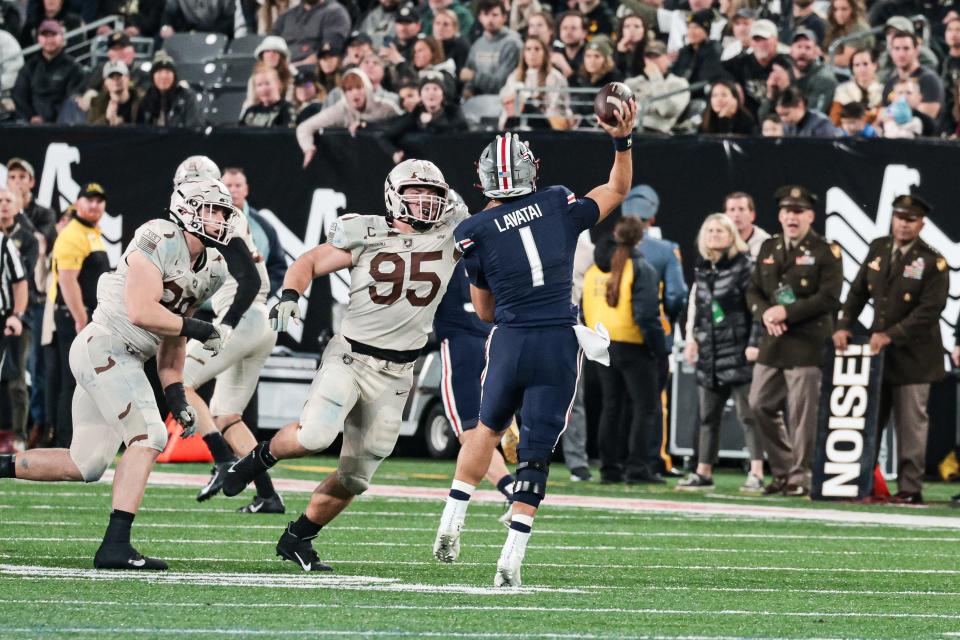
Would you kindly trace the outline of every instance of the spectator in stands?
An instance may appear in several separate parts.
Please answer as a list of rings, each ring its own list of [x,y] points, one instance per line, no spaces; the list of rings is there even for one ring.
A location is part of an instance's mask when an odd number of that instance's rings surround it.
[[[796,81],[793,58],[784,54],[777,54],[771,63],[770,70],[767,80],[767,92],[758,109],[757,118],[761,120],[772,111],[779,95],[787,88],[794,85]]]
[[[527,36],[530,17],[543,11],[543,5],[537,0],[515,0],[510,6],[508,23],[507,24],[508,28],[516,32],[523,38]]]
[[[326,93],[325,104],[327,106],[326,102],[335,92],[339,90],[343,72],[341,65],[341,59],[337,51],[327,47],[320,50],[317,66],[317,80]]]
[[[12,35],[14,38],[18,38],[22,29],[22,18],[20,9],[16,0],[0,0],[0,30]]]
[[[38,39],[41,47],[40,54],[30,57],[19,72],[12,96],[19,116],[33,124],[57,122],[66,101],[73,98],[82,90],[85,80],[85,75],[81,66],[69,55],[64,52],[64,30],[61,24],[52,20],[46,20],[40,24]]]
[[[259,6],[256,12],[257,34],[264,35],[271,33],[276,22],[279,16],[300,2],[297,0],[256,0]]]
[[[658,293],[659,288],[657,271],[644,257],[638,246],[644,234],[644,224],[635,218],[628,217],[618,220],[611,237],[597,243],[594,255],[595,264],[586,271],[583,288],[583,310],[585,325],[593,327],[602,322],[610,334],[610,367],[598,367],[602,391],[602,408],[599,430],[599,446],[601,461],[601,483],[663,483],[657,469],[652,469],[647,458],[650,443],[658,429],[657,420],[658,389],[657,362],[667,357],[663,326],[660,321]]]
[[[396,164],[402,161],[406,155],[401,143],[401,138],[409,133],[449,133],[466,131],[467,125],[461,109],[455,100],[448,100],[445,95],[447,82],[437,73],[432,73],[423,77],[419,83],[420,104],[409,113],[404,113],[384,124],[381,139]]]
[[[569,11],[559,16],[558,21],[559,40],[562,45],[562,51],[555,48],[551,56],[551,62],[569,81],[582,66],[586,40],[586,22],[583,14],[578,11]]]
[[[890,17],[886,22],[884,34],[885,34],[886,45],[878,58],[879,76],[885,78],[896,69],[896,67],[891,55],[894,37],[905,34],[916,36],[919,65],[932,70],[939,70],[939,63],[937,55],[923,43],[912,21],[908,18],[901,15]]]
[[[687,80],[690,84],[715,81],[722,73],[719,43],[709,39],[710,32],[714,14],[712,10],[706,9],[688,15],[686,43],[679,51],[676,60],[671,69],[672,73]]]
[[[136,63],[136,53],[129,36],[120,30],[109,35],[107,41],[107,60],[97,66],[90,74],[86,90],[81,101],[81,108],[85,111],[89,111],[90,102],[104,89],[104,77],[103,70],[105,65],[114,61],[122,61],[127,67],[131,84],[145,90],[150,84],[149,74],[144,72]]]
[[[235,20],[235,0],[208,0],[200,3],[195,0],[167,0],[161,21],[160,37],[167,38],[177,32],[188,32],[192,31],[220,33],[230,38],[234,36]]]
[[[474,17],[469,8],[457,0],[426,0],[428,1],[420,5],[420,23],[422,26],[422,33],[426,35],[435,35],[433,32],[433,21],[437,12],[441,10],[447,10],[453,12],[457,18],[459,24],[462,31],[469,33],[474,23]]]
[[[317,64],[319,51],[326,45],[332,50],[341,51],[350,32],[350,18],[346,9],[335,0],[301,0],[300,4],[282,14],[277,18],[272,33],[282,37],[287,43],[290,49],[290,61],[297,66]]]
[[[576,8],[584,17],[586,23],[587,37],[591,39],[599,35],[604,35],[611,38],[614,34],[614,23],[615,17],[609,6],[606,2],[599,0],[576,0]]]
[[[668,21],[669,27],[667,42],[669,54],[674,55],[687,43],[689,16],[699,12],[709,12],[711,16],[707,39],[719,42],[726,24],[726,18],[714,10],[714,0],[690,0],[689,5],[689,11],[679,8],[665,13]],[[660,13],[658,10],[658,23]]]
[[[398,94],[384,89],[385,70],[383,61],[376,53],[369,53],[361,62],[359,67],[367,76],[373,88],[374,95],[378,98],[385,99],[400,105],[400,99]],[[324,102],[325,108],[334,105],[342,98],[342,89],[338,87],[330,92]],[[416,89],[419,80],[419,76],[413,76],[410,80]],[[405,80],[399,83],[404,84]]]
[[[571,86],[582,88],[600,88],[611,82],[621,81],[623,78],[613,61],[613,48],[608,38],[604,36],[598,36],[586,44],[583,63],[577,74],[571,80]],[[574,112],[586,115],[593,113],[593,100],[588,97],[587,101],[582,98],[575,103]]]
[[[144,93],[141,89],[131,84],[128,67],[120,60],[108,62],[102,70],[104,87],[93,100],[87,116],[87,123],[95,125],[119,126],[136,123],[137,116]]]
[[[411,81],[400,86],[398,93],[401,108],[403,113],[410,113],[420,104],[419,85]]]
[[[873,138],[881,137],[879,133],[868,121],[867,113],[862,103],[858,102],[851,102],[842,106],[839,111],[840,126],[846,136],[850,137]]]
[[[935,136],[937,131],[936,123],[920,109],[922,99],[918,84],[914,78],[900,79],[894,85],[890,104],[879,111],[875,123],[885,138],[905,138],[928,137]]]
[[[811,109],[825,113],[829,110],[832,104],[837,82],[832,72],[821,63],[817,35],[809,29],[803,28],[796,30],[793,35],[790,54],[794,62],[794,70],[796,77],[795,86],[804,93],[807,103]]]
[[[304,168],[311,162],[316,152],[314,137],[326,128],[346,128],[352,133],[369,123],[384,120],[401,113],[399,107],[392,101],[378,97],[374,94],[372,85],[364,72],[358,68],[345,71],[342,83],[343,97],[340,101],[301,123],[296,129],[297,140],[304,154]]]
[[[613,58],[616,66],[624,78],[630,78],[641,74],[646,66],[646,59],[644,54],[649,41],[646,29],[640,16],[631,12],[626,14],[621,20],[617,30],[618,36]]]
[[[105,212],[107,194],[98,183],[89,183],[81,191],[77,201],[74,217],[56,239],[52,251],[53,282],[47,296],[54,304],[54,318],[60,366],[60,390],[56,413],[57,444],[62,447],[69,447],[72,436],[72,416],[71,405],[76,382],[68,365],[70,347],[77,334],[86,326],[97,304],[96,290],[99,277],[111,269],[99,222]]]
[[[374,46],[377,50],[386,45],[385,39],[394,35],[394,23],[399,6],[399,0],[379,0],[377,4],[371,8],[363,18],[357,27],[360,32],[368,34],[372,38]]]
[[[855,102],[859,103],[864,107],[867,122],[873,122],[881,106],[883,95],[883,88],[877,77],[877,67],[875,54],[872,49],[859,49],[850,56],[851,80],[840,84],[834,94],[834,101],[830,111],[831,120],[838,125],[840,121],[840,111],[843,106]]]
[[[518,124],[518,117],[523,114],[539,116],[547,119],[536,118],[526,121],[529,128],[551,128],[564,130],[570,128],[570,120],[573,115],[569,105],[569,95],[563,91],[569,87],[566,78],[556,69],[551,66],[547,46],[538,38],[528,36],[524,43],[523,53],[515,72],[509,76],[500,93],[503,109],[499,125],[501,129],[515,128]],[[535,91],[518,93],[520,89]]]
[[[317,80],[315,71],[310,68],[300,68],[294,80],[294,100],[293,104],[295,111],[297,125],[321,111],[323,107],[323,100],[326,92],[321,93],[321,88]]]
[[[776,111],[784,125],[784,135],[788,137],[837,137],[840,133],[826,116],[821,113],[808,109],[804,95],[797,87],[790,87],[779,96],[775,104]]]
[[[784,137],[784,127],[783,122],[780,117],[776,112],[772,112],[763,119],[761,126],[761,135],[764,137]]]
[[[293,81],[294,71],[289,65],[290,53],[285,40],[278,36],[267,36],[256,48],[254,54],[259,61],[277,70],[280,81],[280,91],[285,100],[291,101],[293,97]],[[244,109],[256,102],[252,73],[247,85],[247,97],[244,103]]]
[[[163,127],[197,127],[201,122],[196,96],[187,86],[177,83],[176,68],[173,59],[165,52],[161,50],[155,53],[151,69],[151,85],[144,96],[137,117],[137,123]]]
[[[920,90],[921,100],[916,109],[924,113],[932,119],[936,120],[940,114],[944,103],[944,87],[939,77],[931,70],[920,65],[919,59],[918,40],[915,35],[903,33],[893,35],[890,54],[896,70],[887,80],[884,86],[883,93],[885,105],[889,104],[895,84],[900,80],[911,78],[916,80]]]
[[[756,218],[756,209],[755,202],[752,196],[745,192],[738,191],[728,194],[724,201],[724,213],[733,223],[739,236],[747,245],[751,259],[756,262],[762,244],[771,237],[767,231],[755,224]]]
[[[444,53],[442,45],[436,37],[421,35],[413,45],[410,60],[397,66],[395,70],[398,85],[402,83],[407,79],[417,81],[424,73],[435,72],[443,74],[446,82],[447,95],[452,97],[456,95],[455,77],[456,73],[456,64],[451,60],[447,59]]]
[[[407,3],[398,9],[394,22],[394,37],[384,41],[384,46],[380,49],[379,54],[384,61],[392,65],[399,64],[410,59],[412,55],[412,48],[421,31],[420,15],[415,5]]]
[[[43,240],[41,244],[41,254],[47,254],[56,236],[55,224],[56,216],[52,210],[39,204],[33,197],[33,190],[36,185],[36,180],[33,166],[26,160],[17,157],[7,160],[7,187],[18,193],[21,212],[35,229],[40,233]]]
[[[956,104],[955,98],[960,80],[960,16],[955,12],[948,14],[948,19],[945,26],[945,43],[947,50],[940,71],[945,94],[945,131],[952,131],[956,128],[957,122],[953,115]]]
[[[763,476],[764,454],[760,440],[760,434],[748,400],[753,367],[747,356],[747,348],[759,344],[759,335],[751,335],[754,322],[745,297],[753,266],[747,244],[742,240],[732,220],[724,212],[707,216],[697,236],[698,258],[695,265],[695,306],[693,329],[684,345],[684,357],[688,364],[695,366],[699,397],[700,422],[697,470],[679,482],[677,488],[683,490],[709,490],[715,486],[712,471],[717,462],[723,413],[728,401],[732,395],[750,459],[750,472],[741,488],[743,492],[758,493],[764,488]]]
[[[814,9],[815,0],[793,0],[793,24],[795,30],[805,29],[815,33],[817,43],[823,42],[826,35],[827,25],[823,18]]]
[[[354,66],[358,66],[365,56],[369,54],[374,53],[373,40],[368,34],[358,31],[353,31],[347,39],[342,62],[345,67]]]
[[[758,112],[759,106],[766,94],[766,82],[770,72],[772,59],[778,52],[778,33],[776,25],[769,20],[763,19],[754,22],[751,28],[752,48],[724,63],[724,68],[744,89],[744,106],[754,117]]]
[[[24,59],[21,52],[21,47],[14,36],[6,31],[0,30],[0,94],[12,91],[15,85],[18,73],[24,65]]]
[[[730,60],[748,50],[752,46],[751,35],[751,29],[756,17],[756,12],[748,7],[740,7],[728,21],[729,35],[723,38],[722,45],[721,61]]]
[[[81,27],[83,22],[81,16],[70,12],[65,8],[63,0],[43,0],[37,3],[37,12],[28,12],[28,18],[21,31],[20,36],[21,45],[25,48],[36,43],[40,35],[40,27],[47,21],[52,21],[61,25],[62,32],[75,30]]]
[[[255,66],[252,76],[254,87],[255,102],[244,110],[239,121],[240,126],[268,128],[275,127],[290,128],[296,125],[296,115],[293,105],[281,96],[281,82],[277,69],[264,62],[260,62]]]
[[[433,22],[433,35],[440,41],[443,46],[444,53],[447,59],[453,60],[457,72],[463,67],[469,54],[470,44],[462,37],[458,19],[452,11],[444,9],[437,12]]]
[[[527,31],[527,35],[538,38],[553,50],[556,31],[556,25],[552,16],[549,12],[543,11],[532,13],[528,20]]]
[[[738,86],[729,80],[720,80],[711,86],[708,109],[704,112],[704,118],[700,129],[701,133],[729,135],[727,134],[752,135],[756,133],[757,126],[753,116],[740,105]]]
[[[19,364],[23,350],[20,336],[23,328],[22,320],[27,309],[28,297],[27,280],[29,276],[14,237],[8,235],[7,229],[12,229],[19,201],[17,195],[10,189],[0,188],[0,264],[0,281],[4,289],[0,293],[0,315],[4,320],[3,335],[0,339],[0,352],[4,365],[15,360]],[[26,394],[15,399],[11,394],[12,380],[6,375],[0,386],[0,453],[15,453],[14,442],[15,433],[23,435],[24,425],[18,424],[18,418],[26,413]],[[20,366],[21,376],[24,369]]]
[[[163,0],[97,0],[97,19],[115,15],[122,19],[124,25],[123,32],[129,37],[139,37],[156,38],[159,34],[166,1]],[[109,27],[105,27],[106,31],[100,35],[109,34]],[[131,75],[132,80],[136,77]],[[130,62],[125,61],[129,66]]]
[[[519,61],[522,44],[518,35],[505,27],[507,13],[502,0],[480,0],[478,7],[478,19],[483,27],[483,35],[475,41],[471,47],[466,63],[459,73],[459,79],[464,83],[463,96],[467,98],[477,95],[497,94],[510,74],[515,70]]]
[[[650,97],[678,91],[689,86],[688,81],[669,72],[670,62],[666,46],[661,41],[653,41],[646,45],[644,55],[644,67],[641,74],[625,81],[638,101]],[[690,101],[690,92],[679,92],[670,97],[649,103],[644,113],[640,126],[644,131],[669,134],[687,107]]]
[[[863,34],[860,38],[853,39],[840,44],[834,54],[832,62],[839,67],[849,66],[852,54],[856,51],[865,48],[872,49],[874,45],[874,37],[868,33],[869,27],[863,15],[863,7],[858,0],[831,0],[827,18],[827,30],[821,45],[826,52],[834,42],[842,38]]]

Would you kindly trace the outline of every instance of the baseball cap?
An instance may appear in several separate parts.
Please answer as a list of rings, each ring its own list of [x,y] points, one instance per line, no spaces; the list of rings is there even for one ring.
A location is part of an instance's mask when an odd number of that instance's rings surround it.
[[[398,11],[394,22],[405,23],[420,23],[420,17],[414,4],[404,4]]]
[[[18,168],[26,172],[30,177],[35,178],[35,172],[33,167],[29,162],[22,158],[18,157],[13,157],[8,160],[6,167],[8,171]]]
[[[658,40],[653,40],[644,48],[644,56],[649,58],[659,57],[667,54],[667,45]]]
[[[795,209],[814,209],[818,199],[816,195],[803,186],[797,185],[784,185],[775,192],[774,196],[777,201],[780,208]]]
[[[742,7],[738,9],[734,15],[733,20],[743,19],[756,20],[757,18],[757,12],[749,7]]]
[[[893,202],[893,214],[898,217],[904,218],[910,220],[917,220],[927,215],[931,212],[932,208],[925,200],[915,195],[905,194],[895,198]]]
[[[41,22],[36,33],[41,34],[47,33],[64,34],[64,28],[62,24],[55,20],[49,19]]]
[[[357,45],[366,44],[373,45],[373,38],[368,34],[361,31],[353,31],[349,36],[346,42],[346,47],[349,47]]]
[[[116,47],[125,47],[130,46],[131,42],[128,35],[121,31],[117,31],[108,36],[107,45],[108,49]]]
[[[337,57],[342,55],[342,51],[339,47],[335,47],[328,42],[323,44],[323,45],[318,52],[318,58],[329,57]]]
[[[765,19],[756,20],[751,26],[750,33],[751,38],[770,39],[778,36],[778,30],[776,26],[772,21]]]
[[[809,40],[815,44],[819,45],[819,39],[815,33],[811,30],[803,27],[796,29],[791,39],[791,43],[795,42],[799,39],[804,38]]]
[[[297,71],[294,81],[295,86],[317,82],[317,75],[316,70],[308,67],[300,67]]]
[[[105,79],[114,74],[119,74],[129,76],[129,69],[125,63],[121,60],[116,60],[112,61],[109,61],[104,64],[102,77]]]
[[[104,188],[98,183],[92,182],[86,184],[81,192],[79,193],[79,197],[98,197],[106,200],[107,197]]]
[[[628,193],[622,205],[621,210],[623,215],[637,217],[643,220],[650,219],[656,215],[660,204],[658,194],[650,185],[642,184],[631,189]]]
[[[915,34],[915,29],[913,23],[909,18],[902,16],[892,16],[885,22],[885,29],[894,29],[894,30],[910,34]]]

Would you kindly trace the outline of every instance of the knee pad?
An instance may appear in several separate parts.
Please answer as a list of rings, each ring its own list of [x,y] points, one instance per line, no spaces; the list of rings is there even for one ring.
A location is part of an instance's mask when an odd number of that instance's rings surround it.
[[[161,423],[155,424],[151,423],[147,425],[146,432],[147,433],[132,437],[127,443],[127,447],[138,446],[162,452],[167,444],[168,434],[165,426]]]
[[[365,459],[341,457],[338,469],[338,480],[343,487],[354,496],[361,495],[369,488],[370,480],[382,460],[373,458]]]
[[[297,439],[300,445],[309,451],[316,452],[325,450],[332,444],[339,432],[339,429],[328,425],[320,424],[314,421],[308,421],[300,425],[297,435]]]
[[[517,464],[513,489],[514,501],[524,503],[538,509],[540,503],[545,496],[546,487],[549,469],[549,462],[542,460],[527,460]]]

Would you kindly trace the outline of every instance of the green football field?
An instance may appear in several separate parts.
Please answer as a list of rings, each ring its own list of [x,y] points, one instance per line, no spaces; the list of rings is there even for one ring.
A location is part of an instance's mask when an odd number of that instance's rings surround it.
[[[273,555],[282,527],[305,506],[308,493],[286,489],[287,515],[242,515],[232,512],[245,501],[218,497],[201,505],[194,500],[196,488],[170,485],[204,482],[207,464],[158,467],[161,485],[150,486],[134,528],[134,542],[142,552],[169,560],[171,571],[152,574],[93,571],[91,559],[105,527],[111,486],[0,481],[0,638],[309,638],[313,637],[516,638],[960,638],[960,518],[944,504],[928,508],[822,505],[789,498],[760,499],[739,495],[740,474],[722,475],[715,493],[690,495],[663,488],[610,487],[568,482],[560,464],[555,466],[552,490],[535,524],[519,590],[495,590],[491,582],[504,535],[500,503],[479,501],[470,507],[460,563],[441,566],[430,555],[444,487],[449,485],[453,463],[389,459],[376,479],[378,496],[364,496],[321,534],[315,543],[322,559],[335,566],[335,574],[306,574]],[[312,458],[280,465],[276,477],[317,481],[334,459]],[[607,498],[604,507],[561,506],[561,493],[567,501],[595,495]],[[928,499],[946,501],[957,485],[933,485],[925,490]],[[397,497],[420,488],[435,488],[434,497]]]

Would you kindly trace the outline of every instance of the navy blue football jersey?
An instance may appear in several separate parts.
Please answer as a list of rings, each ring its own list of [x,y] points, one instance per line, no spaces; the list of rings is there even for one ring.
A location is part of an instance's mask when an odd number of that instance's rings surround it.
[[[441,340],[455,334],[465,333],[473,335],[486,337],[489,333],[492,326],[482,321],[473,309],[469,287],[470,282],[463,263],[457,265],[450,279],[447,290],[437,309],[434,321],[434,331],[437,336]]]
[[[577,322],[576,308],[571,304],[573,261],[577,240],[581,232],[595,225],[599,216],[598,204],[589,199],[579,199],[566,187],[554,186],[524,197],[478,213],[463,221],[455,230],[455,238],[471,283],[479,287],[491,290],[495,299],[495,324],[504,326],[527,327],[569,326]]]

